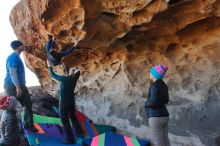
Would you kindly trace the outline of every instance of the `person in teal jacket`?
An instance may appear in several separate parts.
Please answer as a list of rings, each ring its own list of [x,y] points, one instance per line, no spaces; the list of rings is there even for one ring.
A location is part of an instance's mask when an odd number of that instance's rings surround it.
[[[66,135],[67,139],[63,141],[66,144],[72,144],[76,143],[75,138],[71,129],[71,126],[69,120],[70,117],[71,121],[75,128],[78,135],[82,136],[83,132],[79,123],[76,117],[75,112],[75,103],[74,92],[76,85],[77,82],[80,76],[80,72],[77,68],[69,70],[69,75],[67,76],[61,76],[54,73],[52,66],[50,61],[47,61],[49,69],[50,76],[61,83],[60,86],[59,104],[60,116],[62,122],[64,126],[64,131]]]

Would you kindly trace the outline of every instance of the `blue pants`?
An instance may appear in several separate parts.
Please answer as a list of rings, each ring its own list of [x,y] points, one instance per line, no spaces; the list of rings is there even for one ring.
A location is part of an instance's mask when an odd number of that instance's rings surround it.
[[[63,124],[65,133],[68,141],[74,141],[74,137],[70,123],[69,119],[70,119],[72,123],[76,130],[77,134],[82,134],[83,132],[79,123],[76,117],[75,112],[75,103],[73,100],[72,102],[68,102],[64,103],[60,102],[59,108],[60,110],[60,117]]]

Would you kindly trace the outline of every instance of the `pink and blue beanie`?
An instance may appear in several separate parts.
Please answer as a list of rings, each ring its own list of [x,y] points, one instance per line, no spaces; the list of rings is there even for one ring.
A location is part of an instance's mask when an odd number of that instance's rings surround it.
[[[152,74],[155,79],[162,79],[166,73],[166,72],[168,69],[169,68],[165,65],[158,65],[154,67],[153,66],[150,70],[151,75]]]

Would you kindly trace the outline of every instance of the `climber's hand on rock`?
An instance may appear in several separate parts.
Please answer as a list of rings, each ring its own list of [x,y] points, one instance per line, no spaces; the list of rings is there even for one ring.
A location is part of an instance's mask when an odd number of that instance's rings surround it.
[[[47,61],[47,66],[50,67],[52,66],[50,61],[48,59]]]
[[[49,34],[48,37],[48,39],[53,39],[53,36]]]

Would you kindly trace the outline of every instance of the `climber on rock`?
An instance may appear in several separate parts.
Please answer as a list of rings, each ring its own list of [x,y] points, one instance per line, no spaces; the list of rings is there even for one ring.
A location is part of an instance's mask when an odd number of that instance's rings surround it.
[[[68,55],[73,51],[76,49],[79,49],[79,47],[76,47],[72,46],[68,48],[64,51],[58,52],[57,51],[55,48],[56,39],[53,36],[49,35],[48,34],[48,38],[49,38],[47,43],[46,43],[45,47],[47,54],[48,59],[52,64],[54,66],[59,65],[61,62],[63,57],[67,56]]]
[[[67,139],[63,141],[63,143],[68,144],[72,144],[76,143],[75,137],[74,137],[70,123],[69,119],[70,117],[71,121],[75,128],[78,135],[81,136],[83,135],[83,132],[78,120],[77,119],[75,113],[75,104],[74,91],[78,80],[80,75],[80,72],[78,68],[70,68],[69,71],[69,75],[67,76],[62,76],[55,74],[52,67],[52,63],[48,60],[47,63],[49,68],[50,76],[56,80],[60,82],[60,88],[59,103],[60,117],[62,122],[64,126],[64,129]]]

